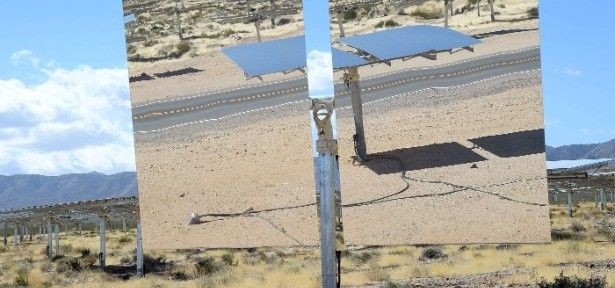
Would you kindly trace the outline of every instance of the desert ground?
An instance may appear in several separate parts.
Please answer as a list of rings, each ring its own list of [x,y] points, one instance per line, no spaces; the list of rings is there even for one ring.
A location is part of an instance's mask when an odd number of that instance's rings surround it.
[[[458,87],[428,90],[404,94],[365,104],[364,110],[368,152],[394,155],[400,151],[406,166],[404,179],[398,163],[375,159],[372,166],[354,164],[352,137],[354,128],[349,107],[339,107],[338,119],[342,200],[347,207],[343,212],[345,241],[350,245],[429,243],[452,243],[547,242],[549,234],[544,149],[501,157],[473,145],[469,140],[481,137],[543,129],[540,71],[529,71]],[[314,183],[308,120],[308,100],[214,121],[167,130],[157,133],[135,134],[141,209],[146,249],[199,247],[316,246],[318,241],[316,209],[314,205]],[[204,224],[186,225],[191,214],[237,214],[229,217],[203,217]],[[355,203],[377,199],[402,190],[407,181],[409,188],[392,197],[398,200],[361,205]],[[243,211],[273,210],[247,215]],[[468,185],[477,189],[460,189]],[[383,167],[394,171],[380,171]]]
[[[356,247],[345,252],[342,259],[342,287],[363,288],[439,287],[520,287],[528,288],[557,287],[615,287],[615,217],[613,204],[609,204],[607,210],[599,211],[592,202],[575,203],[576,215],[572,218],[567,217],[566,206],[554,205],[550,207],[552,243],[545,245],[471,245],[368,247]],[[61,234],[63,256],[48,260],[45,255],[46,238],[35,236],[33,240],[14,247],[10,241],[7,246],[0,246],[0,287],[204,287],[252,288],[261,287],[318,287],[319,255],[316,249],[280,249],[264,248],[241,250],[182,250],[146,251],[146,275],[142,278],[135,276],[134,255],[135,231],[107,231],[108,268],[102,271],[96,266],[98,239],[96,232],[85,232],[81,236],[75,231]],[[573,284],[589,286],[553,286],[556,278],[571,280]]]

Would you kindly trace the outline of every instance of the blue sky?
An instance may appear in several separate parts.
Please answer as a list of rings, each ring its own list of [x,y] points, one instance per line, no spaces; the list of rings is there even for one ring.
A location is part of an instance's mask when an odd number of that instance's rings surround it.
[[[42,80],[43,76],[23,65],[15,65],[11,59],[12,54],[20,50],[30,50],[40,61],[40,65],[45,67],[49,64],[66,69],[72,69],[84,64],[94,68],[126,67],[126,59],[123,32],[123,16],[121,0],[90,1],[70,0],[47,1],[33,0],[20,0],[18,1],[1,1],[0,6],[0,20],[3,25],[0,29],[0,38],[3,42],[0,46],[0,79],[16,78],[29,83]]]
[[[72,0],[44,1],[21,0],[17,1],[3,1],[0,5],[0,39],[4,39],[0,47],[0,124],[0,174],[33,173],[52,175],[75,172],[99,171],[105,173],[135,170],[121,0],[94,1]],[[554,146],[576,143],[597,143],[615,138],[615,123],[613,113],[615,90],[611,84],[614,78],[615,57],[611,50],[615,45],[612,35],[615,27],[609,19],[615,3],[604,1],[586,1],[582,5],[564,4],[560,1],[541,1],[541,33],[547,144]],[[306,50],[315,52],[310,59],[321,68],[330,65],[327,33],[316,33]],[[317,6],[323,7],[325,0],[309,1],[305,14],[317,16],[311,21],[322,25],[308,24],[310,29],[325,31],[329,26],[325,15],[314,13]],[[332,92],[327,80],[330,74],[324,72],[322,77],[313,82],[322,85],[319,95]]]
[[[615,39],[615,28],[612,17],[612,12],[615,8],[615,2],[606,0],[577,2],[548,0],[540,2],[540,8],[542,67],[546,125],[546,141],[548,145],[555,146],[574,143],[593,143],[602,142],[615,138],[615,89],[613,85],[615,81]]]

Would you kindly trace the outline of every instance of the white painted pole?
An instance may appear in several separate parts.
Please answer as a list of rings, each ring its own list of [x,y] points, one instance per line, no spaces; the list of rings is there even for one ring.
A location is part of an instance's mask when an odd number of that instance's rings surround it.
[[[122,228],[123,232],[126,232],[127,229],[126,224],[126,220],[124,219],[122,219]]]
[[[48,219],[47,226],[46,230],[48,235],[48,242],[47,246],[48,252],[47,250],[48,257],[50,260],[53,256],[53,249],[52,230],[52,226],[51,221],[52,220]]]
[[[101,218],[99,226],[100,239],[99,254],[99,260],[100,268],[103,269],[105,268],[106,255],[105,236],[105,219]]]
[[[143,256],[142,235],[142,230],[140,222],[137,222],[136,233],[137,231],[136,252],[136,258],[137,274],[138,276],[142,276],[144,275],[143,262]]]

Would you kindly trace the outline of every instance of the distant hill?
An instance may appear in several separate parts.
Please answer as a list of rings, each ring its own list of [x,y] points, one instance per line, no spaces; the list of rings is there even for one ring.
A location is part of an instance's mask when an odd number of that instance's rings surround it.
[[[0,176],[0,209],[25,207],[27,206],[99,199],[118,197],[133,196],[137,195],[137,184],[135,172],[126,172],[110,175],[94,172],[85,174],[69,174],[57,176],[29,175]]]
[[[590,159],[597,159],[610,158],[615,159],[615,139],[614,139],[607,142],[595,144],[576,144],[557,147],[546,146],[547,161],[567,160]]]

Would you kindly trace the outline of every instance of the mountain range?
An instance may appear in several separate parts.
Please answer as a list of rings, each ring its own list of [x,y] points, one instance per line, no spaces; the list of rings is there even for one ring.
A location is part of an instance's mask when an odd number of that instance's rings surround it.
[[[558,147],[546,146],[547,161],[567,160],[590,159],[603,159],[608,158],[615,159],[615,139],[603,143],[591,144],[580,144],[566,145]]]
[[[94,172],[83,174],[68,174],[57,176],[29,175],[0,176],[0,209],[15,208],[37,205],[61,203],[78,201],[120,197],[133,196],[137,196],[137,189],[136,172],[125,172],[109,175]]]

